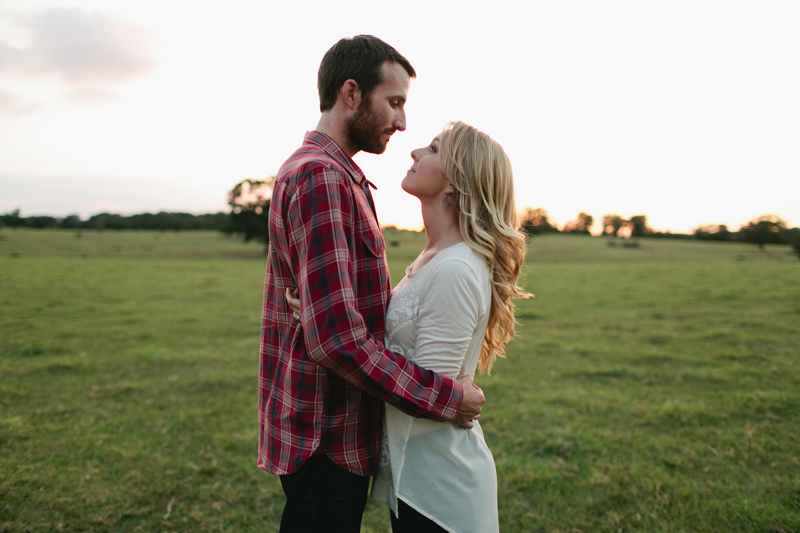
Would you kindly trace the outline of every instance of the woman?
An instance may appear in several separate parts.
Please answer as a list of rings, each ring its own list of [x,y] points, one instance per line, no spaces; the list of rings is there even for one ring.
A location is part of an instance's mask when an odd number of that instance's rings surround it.
[[[461,122],[449,123],[429,146],[412,151],[413,163],[402,183],[403,189],[420,200],[427,239],[426,248],[406,270],[406,275],[393,291],[386,317],[385,343],[388,348],[433,371],[454,378],[474,374],[477,368],[488,373],[496,357],[504,354],[504,344],[514,336],[513,297],[528,297],[516,283],[526,253],[525,238],[518,230],[511,165],[501,146],[483,133]],[[454,424],[414,418],[387,404],[379,472],[373,481],[372,498],[389,503],[393,533],[440,531],[485,533],[498,530],[497,487],[494,462],[477,419],[471,431]],[[289,302],[298,311],[299,300]]]

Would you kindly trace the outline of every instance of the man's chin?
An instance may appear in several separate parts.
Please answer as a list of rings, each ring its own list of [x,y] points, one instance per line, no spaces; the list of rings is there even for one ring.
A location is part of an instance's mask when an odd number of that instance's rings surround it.
[[[384,153],[387,147],[387,143],[377,144],[378,143],[361,148],[361,151],[373,154],[379,155]]]

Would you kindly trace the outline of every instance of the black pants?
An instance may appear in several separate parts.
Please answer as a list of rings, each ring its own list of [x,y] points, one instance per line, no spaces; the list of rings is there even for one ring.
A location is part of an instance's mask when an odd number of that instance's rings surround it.
[[[353,474],[336,465],[331,459],[324,455],[313,455],[297,472],[280,476],[282,487],[287,499],[282,516],[280,533],[359,533],[363,514],[366,504],[370,478]]]
[[[399,518],[395,517],[394,513],[390,511],[391,526],[393,533],[441,533],[446,531],[437,524],[406,504],[403,500],[398,499],[398,510]]]

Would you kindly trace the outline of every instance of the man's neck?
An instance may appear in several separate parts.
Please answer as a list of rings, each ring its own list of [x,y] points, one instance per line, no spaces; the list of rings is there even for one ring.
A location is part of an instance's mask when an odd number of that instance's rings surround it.
[[[346,120],[333,110],[329,111],[323,112],[317,125],[316,130],[328,136],[336,142],[348,156],[352,158],[358,151],[350,146],[350,143],[345,132],[345,126]]]

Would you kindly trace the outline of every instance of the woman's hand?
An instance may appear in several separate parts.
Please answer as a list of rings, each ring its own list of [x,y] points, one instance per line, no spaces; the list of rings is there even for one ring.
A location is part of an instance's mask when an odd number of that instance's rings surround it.
[[[285,292],[285,297],[288,305],[292,311],[294,317],[298,322],[302,324],[302,320],[301,309],[298,290],[297,289],[291,290],[288,287]]]

